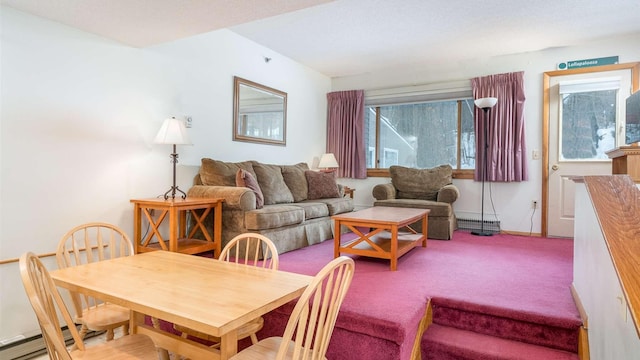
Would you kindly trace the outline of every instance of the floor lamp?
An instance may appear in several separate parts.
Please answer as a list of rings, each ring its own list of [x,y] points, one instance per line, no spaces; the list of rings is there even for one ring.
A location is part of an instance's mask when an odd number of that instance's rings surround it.
[[[488,141],[487,137],[488,133],[488,112],[497,102],[497,98],[493,97],[488,97],[486,98],[479,98],[474,101],[475,105],[483,110],[484,117],[483,121],[484,133],[484,148],[483,161],[482,178],[481,223],[481,227],[480,231],[472,231],[471,234],[479,236],[492,236],[492,232],[486,232],[484,229],[484,206],[485,184],[488,163],[487,159],[488,145]]]
[[[188,136],[184,121],[173,118],[165,119],[154,141],[157,144],[169,144],[173,145],[173,151],[170,155],[173,166],[173,185],[164,195],[164,199],[166,200],[170,198],[175,199],[176,192],[182,193],[181,197],[185,200],[186,194],[181,190],[180,190],[176,184],[176,165],[178,161],[178,155],[176,149],[176,144],[185,145],[190,145],[192,144]]]

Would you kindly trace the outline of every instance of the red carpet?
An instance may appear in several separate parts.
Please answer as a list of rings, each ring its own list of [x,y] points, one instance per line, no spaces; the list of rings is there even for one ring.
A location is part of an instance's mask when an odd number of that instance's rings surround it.
[[[338,359],[409,359],[420,319],[424,316],[427,300],[432,299],[434,314],[434,324],[422,337],[422,359],[577,359],[577,330],[581,323],[578,312],[571,296],[573,240],[502,235],[479,237],[458,230],[451,241],[429,240],[428,248],[416,248],[398,260],[398,271],[389,271],[389,261],[357,257],[355,277],[341,311],[327,356],[329,360]],[[280,257],[280,269],[313,275],[333,258],[333,241],[326,242],[284,254]],[[259,337],[281,335],[292,308],[285,307],[265,316],[265,327]]]

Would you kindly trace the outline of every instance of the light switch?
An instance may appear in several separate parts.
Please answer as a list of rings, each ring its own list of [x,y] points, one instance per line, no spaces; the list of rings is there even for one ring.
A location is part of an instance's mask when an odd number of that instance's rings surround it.
[[[536,149],[532,151],[532,159],[535,160],[539,160],[540,158],[540,151]]]

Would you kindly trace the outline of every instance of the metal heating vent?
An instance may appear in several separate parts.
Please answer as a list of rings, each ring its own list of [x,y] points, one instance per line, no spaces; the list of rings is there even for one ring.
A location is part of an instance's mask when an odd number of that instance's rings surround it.
[[[30,359],[37,356],[46,355],[46,348],[41,335],[38,335],[0,347],[0,359],[17,360],[23,360]],[[68,329],[64,326],[63,331],[63,335],[67,345],[71,345],[73,342],[71,335]],[[95,336],[101,335],[105,331],[89,331],[86,335],[84,341]]]
[[[481,214],[467,213],[462,214],[458,214],[457,217],[458,230],[469,231],[477,231],[481,230],[482,226],[481,218]],[[497,216],[493,214],[485,214],[484,219],[484,231],[495,233],[500,233],[501,230],[500,225],[500,220],[498,220]]]

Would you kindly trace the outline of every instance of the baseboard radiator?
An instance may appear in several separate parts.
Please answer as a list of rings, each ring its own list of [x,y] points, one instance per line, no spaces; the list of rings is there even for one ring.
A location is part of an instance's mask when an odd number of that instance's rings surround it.
[[[500,233],[501,229],[500,225],[500,221],[497,215],[493,214],[484,214],[484,219],[482,219],[482,215],[479,213],[459,213],[461,214],[456,214],[458,227],[459,230],[468,231],[478,231],[484,228],[484,231],[494,233]],[[484,221],[484,227],[481,225]]]
[[[45,344],[41,334],[21,340],[0,347],[0,359],[15,360],[25,360],[44,355],[47,353]],[[63,335],[67,345],[71,345],[73,341],[72,337],[66,325],[63,329]],[[90,331],[85,335],[85,340],[95,336],[98,336],[104,333],[104,331]]]

